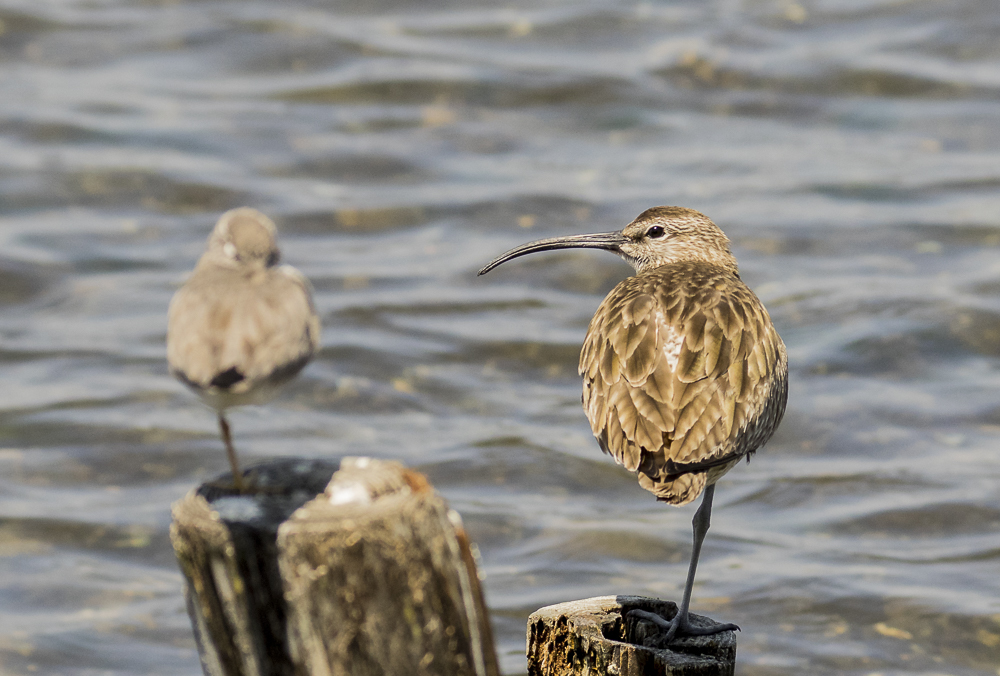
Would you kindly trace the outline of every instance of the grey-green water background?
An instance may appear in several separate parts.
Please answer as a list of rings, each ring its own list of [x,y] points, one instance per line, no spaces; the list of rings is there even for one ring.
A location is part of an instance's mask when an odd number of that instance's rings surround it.
[[[170,502],[227,467],[212,415],[167,375],[164,359],[165,310],[221,210],[244,204],[262,208],[279,223],[285,259],[312,279],[325,331],[322,352],[278,402],[232,416],[241,457],[374,455],[399,459],[425,473],[460,512],[479,547],[504,670],[522,673],[525,617],[541,605],[614,592],[677,598],[683,583],[693,509],[663,507],[599,451],[580,408],[576,358],[588,320],[603,296],[630,269],[606,253],[579,251],[524,258],[478,280],[474,272],[495,254],[531,238],[619,228],[649,205],[676,204],[704,210],[730,234],[745,278],[764,300],[790,349],[791,393],[785,422],[770,445],[722,480],[695,593],[694,610],[740,624],[740,674],[963,675],[1000,673],[1000,11],[993,0],[695,0],[653,3],[598,0],[271,2],[262,1],[1,0],[0,21],[0,672],[6,674],[196,674],[200,671],[167,534]]]

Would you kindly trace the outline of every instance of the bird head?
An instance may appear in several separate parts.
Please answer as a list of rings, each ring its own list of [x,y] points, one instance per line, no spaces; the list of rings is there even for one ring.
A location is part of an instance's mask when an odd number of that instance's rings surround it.
[[[679,207],[661,206],[647,209],[621,231],[570,236],[538,240],[515,248],[501,255],[479,271],[480,276],[509,260],[527,254],[564,248],[595,248],[610,251],[620,256],[639,272],[678,262],[702,262],[715,265],[737,273],[737,262],[729,248],[729,239],[707,216],[695,210]]]
[[[215,262],[233,266],[272,267],[280,260],[280,254],[276,241],[276,226],[267,216],[255,209],[247,207],[242,207],[225,212],[219,219],[209,239],[207,253]]]

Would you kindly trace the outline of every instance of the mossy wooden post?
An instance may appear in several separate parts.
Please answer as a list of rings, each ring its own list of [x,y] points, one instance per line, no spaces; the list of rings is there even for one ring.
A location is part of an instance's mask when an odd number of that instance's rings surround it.
[[[186,596],[204,671],[209,676],[355,676],[409,674],[417,676],[499,676],[489,622],[471,548],[458,517],[422,476],[393,462],[348,457],[338,472],[332,462],[286,459],[254,467],[245,474],[253,492],[240,496],[222,482],[204,484],[174,505],[171,537],[186,583]]]
[[[708,636],[677,639],[668,646],[663,645],[662,632],[656,624],[627,615],[630,610],[639,609],[655,613],[668,620],[678,611],[675,603],[636,596],[605,596],[564,603],[539,609],[528,619],[528,675],[534,676],[733,676],[735,669],[736,645],[735,632],[730,631]],[[696,626],[713,623],[707,618],[691,613],[690,620]]]

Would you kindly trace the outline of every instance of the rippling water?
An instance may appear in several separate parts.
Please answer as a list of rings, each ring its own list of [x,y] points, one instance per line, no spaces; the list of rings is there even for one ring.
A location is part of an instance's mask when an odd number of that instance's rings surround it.
[[[538,237],[619,228],[648,205],[679,204],[709,213],[732,237],[745,277],[767,304],[790,350],[791,396],[784,424],[768,447],[721,481],[693,608],[739,625],[741,674],[998,674],[1000,655],[1000,13],[990,0],[724,0],[650,3],[573,0],[542,2],[343,2],[52,0],[0,0],[0,642],[0,672],[12,674],[196,674],[200,671],[167,534],[170,502],[227,467],[212,415],[165,372],[165,309],[221,210],[247,203],[278,220],[285,257],[313,280],[325,330],[323,350],[279,402],[231,418],[243,459],[361,454],[398,458],[425,472],[461,513],[480,548],[504,670],[522,673],[525,617],[544,604],[614,592],[679,597],[689,550],[691,509],[662,507],[598,449],[580,407],[576,360],[587,322],[604,294],[630,270],[607,253],[579,251],[526,258],[477,280],[477,267],[510,246]]]

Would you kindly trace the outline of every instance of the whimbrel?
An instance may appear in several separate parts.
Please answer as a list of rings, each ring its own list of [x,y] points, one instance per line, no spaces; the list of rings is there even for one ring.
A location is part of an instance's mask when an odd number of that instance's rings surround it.
[[[313,306],[310,284],[293,266],[278,266],[279,256],[274,223],[261,212],[247,207],[230,210],[220,217],[190,278],[174,295],[168,311],[167,355],[170,372],[189,387],[217,412],[220,430],[232,471],[235,488],[241,493],[245,490],[224,411],[232,406],[265,402],[275,395],[278,388],[303,369],[319,345],[320,323]]]
[[[681,605],[672,622],[642,611],[633,611],[665,627],[667,640],[682,636],[711,634],[737,628],[733,623],[694,628],[688,620],[688,611],[700,550],[709,527],[715,482],[744,457],[748,458],[772,436],[783,415],[787,397],[787,359],[785,347],[760,299],[742,282],[727,237],[708,217],[694,210],[677,207],[654,207],[643,212],[621,231],[538,240],[508,251],[480,270],[480,275],[517,256],[562,248],[598,248],[616,253],[633,266],[637,273],[618,284],[601,303],[588,328],[579,361],[579,372],[583,379],[583,406],[601,448],[638,477],[640,485],[664,502],[680,506],[704,495],[693,519],[694,544]]]

